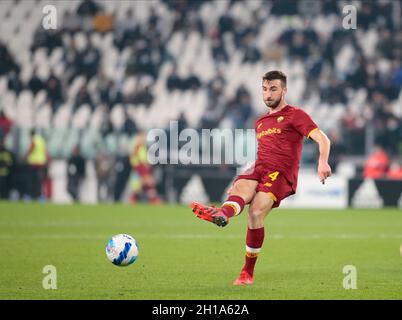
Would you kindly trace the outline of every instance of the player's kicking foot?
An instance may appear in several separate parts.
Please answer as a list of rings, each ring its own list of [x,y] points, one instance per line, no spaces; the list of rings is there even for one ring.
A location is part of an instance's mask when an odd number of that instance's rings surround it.
[[[192,202],[191,204],[191,208],[198,218],[211,222],[215,224],[220,227],[222,227],[226,226],[229,222],[229,218],[225,215],[221,209],[211,206],[206,206],[197,202]]]
[[[239,274],[241,275],[233,282],[233,285],[249,285],[253,284],[253,277],[246,272],[247,271],[243,271]]]

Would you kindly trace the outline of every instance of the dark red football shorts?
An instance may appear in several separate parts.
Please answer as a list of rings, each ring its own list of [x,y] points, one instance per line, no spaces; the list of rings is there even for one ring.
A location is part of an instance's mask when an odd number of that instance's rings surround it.
[[[141,164],[134,167],[140,177],[144,177],[145,176],[150,175],[152,174],[152,170],[150,165],[146,164]]]
[[[234,183],[239,180],[244,179],[250,180],[254,180],[259,181],[255,192],[262,192],[266,193],[273,199],[274,203],[273,208],[279,207],[281,201],[287,197],[295,193],[290,183],[283,174],[276,170],[270,169],[263,165],[256,165],[255,167],[251,167],[241,174],[236,177]]]

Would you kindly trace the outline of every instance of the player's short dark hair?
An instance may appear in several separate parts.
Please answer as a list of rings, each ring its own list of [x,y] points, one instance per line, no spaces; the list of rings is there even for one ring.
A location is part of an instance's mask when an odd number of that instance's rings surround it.
[[[286,87],[287,85],[287,77],[284,73],[280,71],[274,70],[275,71],[270,71],[266,73],[265,74],[262,78],[263,82],[265,79],[266,81],[279,80],[281,81],[283,87]]]

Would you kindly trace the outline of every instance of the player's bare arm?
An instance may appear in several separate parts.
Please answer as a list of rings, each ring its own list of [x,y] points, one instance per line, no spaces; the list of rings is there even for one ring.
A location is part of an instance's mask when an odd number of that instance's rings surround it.
[[[317,142],[319,146],[319,152],[318,169],[317,169],[320,181],[323,184],[325,184],[325,180],[330,176],[331,176],[331,168],[328,163],[328,161],[330,150],[330,141],[326,134],[320,130],[318,129],[319,130],[315,130],[310,134],[310,138]]]

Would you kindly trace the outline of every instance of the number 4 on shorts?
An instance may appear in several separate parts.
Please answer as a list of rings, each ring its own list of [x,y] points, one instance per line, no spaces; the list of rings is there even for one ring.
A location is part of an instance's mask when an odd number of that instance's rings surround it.
[[[268,175],[268,177],[271,178],[271,181],[275,181],[276,180],[278,175],[280,174],[278,173],[280,172],[276,171]]]

